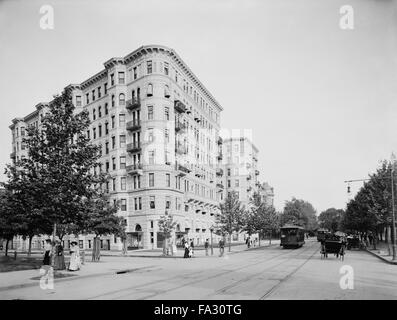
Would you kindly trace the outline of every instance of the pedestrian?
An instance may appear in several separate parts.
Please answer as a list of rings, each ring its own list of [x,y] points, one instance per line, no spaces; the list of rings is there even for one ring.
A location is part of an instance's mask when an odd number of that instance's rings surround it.
[[[69,270],[71,271],[75,271],[80,270],[81,264],[79,250],[79,248],[76,241],[72,241],[71,243],[70,252],[70,259]]]
[[[195,240],[191,239],[190,246],[190,257],[193,257],[194,255],[194,241]]]
[[[371,245],[373,244],[373,235],[371,231],[368,236],[370,246]]]
[[[219,245],[220,255],[218,256],[222,257],[224,253],[224,241],[222,237],[219,242]]]
[[[49,239],[48,238],[45,242],[44,250],[43,265],[50,266],[51,264],[51,257],[52,249],[51,240]]]
[[[246,240],[247,248],[250,248],[250,243],[251,245],[250,241],[250,237],[248,236]]]
[[[64,270],[66,269],[64,257],[63,246],[62,246],[60,241],[58,240],[56,240],[55,245],[55,250],[54,263],[55,269],[60,270]]]
[[[189,245],[187,241],[184,241],[184,258],[189,258]]]
[[[206,239],[205,243],[204,247],[205,245],[205,251],[207,257],[208,255],[209,241],[209,239]]]

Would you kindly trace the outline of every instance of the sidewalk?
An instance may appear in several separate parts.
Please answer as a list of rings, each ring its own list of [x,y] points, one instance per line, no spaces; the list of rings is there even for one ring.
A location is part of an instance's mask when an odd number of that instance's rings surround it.
[[[146,259],[130,259],[143,257],[155,259],[161,258],[176,259],[183,259],[183,249],[178,249],[176,255],[172,256],[162,256],[162,250],[136,250],[133,252],[129,252],[127,256],[123,256],[120,252],[114,252],[114,255],[103,255],[101,251],[102,256],[100,262],[91,262],[90,254],[86,254],[86,262],[79,271],[73,272],[65,270],[59,271],[55,272],[63,277],[55,277],[54,283],[62,281],[68,281],[91,277],[95,277],[119,273],[132,272],[142,269],[151,269],[159,267],[156,261],[151,262]],[[20,288],[40,285],[40,270],[36,269],[34,270],[26,270],[6,272],[0,273],[0,300],[2,291]],[[240,244],[232,246],[232,251],[228,253],[228,246],[225,247],[225,255],[232,254],[269,247],[268,241],[263,241],[260,247],[251,247],[249,250],[245,244]],[[211,257],[211,250],[209,247],[209,256],[205,256],[205,250],[197,250],[194,254],[194,258],[206,259],[218,258],[219,252],[219,248],[214,248],[214,255]],[[279,240],[273,240],[271,246],[279,246]],[[66,257],[67,262],[70,257]]]
[[[387,263],[397,265],[397,261],[393,261],[392,259],[392,255],[389,255],[387,244],[383,242],[379,242],[376,246],[377,249],[375,250],[373,249],[373,245],[371,245],[365,249],[367,252],[377,257]]]

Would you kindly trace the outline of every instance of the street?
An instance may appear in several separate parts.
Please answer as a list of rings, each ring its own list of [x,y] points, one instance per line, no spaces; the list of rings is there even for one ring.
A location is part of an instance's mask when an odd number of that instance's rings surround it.
[[[397,299],[397,267],[385,263],[363,251],[348,251],[343,262],[332,255],[326,260],[320,260],[319,245],[315,239],[310,239],[301,249],[283,249],[277,245],[233,253],[220,258],[216,249],[212,257],[199,256],[191,259],[172,258],[168,259],[154,258],[108,257],[102,264],[110,263],[118,265],[117,271],[123,268],[130,272],[93,276],[55,282],[53,290],[42,290],[39,285],[0,291],[0,299],[204,299],[331,299]],[[339,269],[346,265],[352,267],[354,289],[340,287],[340,280],[343,275]]]

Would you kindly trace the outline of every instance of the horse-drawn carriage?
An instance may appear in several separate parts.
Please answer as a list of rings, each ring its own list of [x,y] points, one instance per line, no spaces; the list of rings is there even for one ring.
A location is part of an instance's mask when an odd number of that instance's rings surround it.
[[[348,236],[347,239],[347,250],[349,250],[353,248],[360,248],[360,241],[358,236]]]
[[[321,259],[323,259],[328,258],[328,254],[334,254],[335,256],[343,261],[344,259],[346,243],[345,239],[343,235],[338,235],[334,234],[327,237],[323,240],[321,242]]]

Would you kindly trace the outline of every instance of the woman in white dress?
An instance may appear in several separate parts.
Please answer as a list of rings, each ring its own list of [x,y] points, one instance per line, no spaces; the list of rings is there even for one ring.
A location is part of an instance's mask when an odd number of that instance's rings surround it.
[[[71,241],[70,255],[70,259],[69,270],[72,271],[76,271],[80,269],[81,265],[79,249],[77,242],[73,241],[72,243]]]

